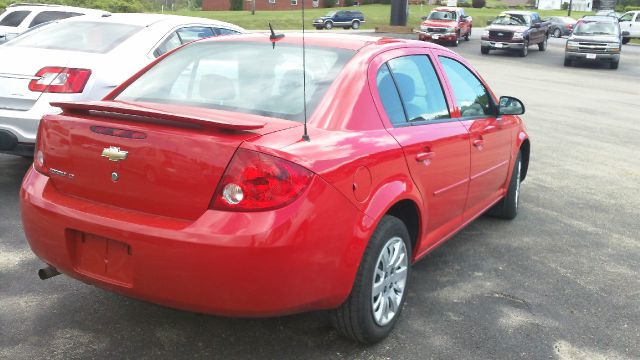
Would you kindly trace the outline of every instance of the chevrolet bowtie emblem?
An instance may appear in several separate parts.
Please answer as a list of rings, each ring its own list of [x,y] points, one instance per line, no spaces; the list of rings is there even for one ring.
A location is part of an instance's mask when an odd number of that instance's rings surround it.
[[[103,149],[102,154],[101,156],[107,158],[111,161],[118,162],[116,161],[121,161],[127,158],[128,152],[122,150],[118,147],[111,146],[111,147]]]

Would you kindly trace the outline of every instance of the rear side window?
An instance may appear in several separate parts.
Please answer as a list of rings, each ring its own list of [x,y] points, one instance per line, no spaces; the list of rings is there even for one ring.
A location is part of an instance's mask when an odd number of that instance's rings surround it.
[[[0,21],[0,26],[14,27],[18,27],[22,22],[31,12],[29,11],[17,11],[9,13],[1,20]]]
[[[447,57],[440,56],[439,59],[444,69],[455,96],[457,105],[460,110],[462,117],[495,116],[493,101],[484,85],[472,72],[459,62]]]
[[[415,55],[397,58],[391,60],[387,63],[391,72],[392,77],[398,89],[408,121],[426,121],[444,119],[451,117],[450,116],[443,91],[434,68],[429,59],[426,55]]]
[[[29,34],[19,37],[4,46],[11,46],[63,50],[93,53],[106,53],[120,44],[142,28],[136,25],[96,22],[73,21],[71,22],[64,22],[46,27],[46,31],[35,31]]]
[[[396,86],[386,63],[379,70],[377,76],[377,84],[378,92],[383,104],[384,109],[392,124],[396,125],[401,124],[406,122],[406,118],[402,104]]]
[[[222,35],[230,35],[239,34],[239,32],[232,30],[224,28],[215,28],[216,34],[217,35],[221,36]]]
[[[56,20],[65,19],[71,17],[82,15],[83,14],[77,13],[68,12],[54,11],[45,11],[35,16],[31,23],[30,22],[29,28],[47,22]]]

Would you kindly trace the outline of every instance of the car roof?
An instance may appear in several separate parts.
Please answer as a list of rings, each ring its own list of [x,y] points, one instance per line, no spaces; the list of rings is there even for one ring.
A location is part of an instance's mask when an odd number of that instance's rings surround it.
[[[12,5],[7,6],[6,10],[13,10],[17,11],[21,10],[38,11],[49,11],[53,10],[62,11],[71,11],[85,13],[85,14],[92,13],[97,13],[108,14],[109,12],[101,10],[71,6],[52,4],[23,3],[10,4]]]
[[[387,49],[412,46],[415,47],[436,48],[445,51],[452,52],[452,51],[433,43],[407,39],[389,38],[373,36],[330,33],[305,33],[304,40],[306,46],[316,46],[337,48],[358,51],[366,47],[377,47]],[[252,34],[232,35],[198,40],[204,42],[215,41],[223,41],[269,42],[269,33],[250,33]],[[275,43],[298,44],[302,44],[303,37],[302,33],[286,33],[284,38]]]
[[[503,13],[510,14],[526,15],[530,15],[534,13],[530,11],[504,11],[500,13],[503,14]]]
[[[618,22],[618,19],[614,17],[610,16],[590,15],[586,15],[581,18],[581,20],[590,21],[609,22]]]
[[[146,27],[159,23],[180,25],[189,23],[200,24],[207,24],[229,28],[244,32],[244,29],[233,24],[228,23],[211,19],[195,17],[191,17],[175,15],[156,14],[146,13],[114,13],[107,16],[95,17],[76,17],[63,20],[71,22],[80,21],[94,21],[108,23],[115,23],[141,26]]]

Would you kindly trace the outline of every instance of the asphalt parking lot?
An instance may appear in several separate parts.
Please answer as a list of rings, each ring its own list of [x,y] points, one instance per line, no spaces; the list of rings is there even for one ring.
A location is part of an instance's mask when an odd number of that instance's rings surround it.
[[[640,359],[640,156],[640,46],[625,45],[618,71],[596,66],[562,67],[564,39],[550,39],[546,53],[531,49],[527,58],[497,51],[481,56],[477,29],[474,38],[454,49],[476,66],[497,95],[518,96],[526,105],[525,119],[532,141],[531,162],[527,178],[523,184],[520,214],[513,222],[481,217],[414,267],[406,306],[394,333],[382,343],[367,347],[341,339],[331,327],[327,314],[322,312],[269,319],[231,319],[177,311],[119,296],[62,276],[40,281],[35,272],[43,265],[28,249],[22,230],[17,199],[21,178],[30,165],[30,160],[0,154],[0,359],[136,358],[309,359]]]

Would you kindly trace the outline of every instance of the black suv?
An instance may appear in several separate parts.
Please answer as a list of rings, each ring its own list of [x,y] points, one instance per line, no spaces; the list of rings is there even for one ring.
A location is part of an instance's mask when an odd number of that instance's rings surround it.
[[[610,16],[585,16],[576,23],[572,34],[568,39],[566,43],[565,52],[564,66],[571,66],[574,61],[584,61],[607,62],[612,69],[617,69],[619,65],[622,41],[621,37],[628,35],[628,31],[621,34],[618,19]]]
[[[342,10],[340,11],[333,11],[322,17],[313,20],[313,26],[319,30],[323,28],[328,30],[333,28],[337,26],[346,29],[352,28],[353,29],[358,29],[365,21],[363,13],[359,11]]]

